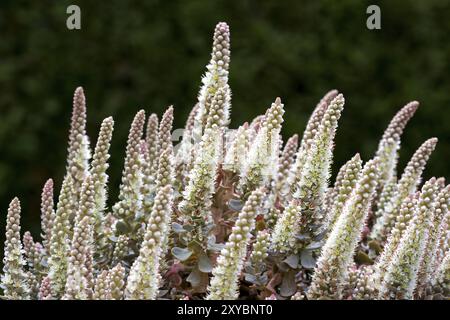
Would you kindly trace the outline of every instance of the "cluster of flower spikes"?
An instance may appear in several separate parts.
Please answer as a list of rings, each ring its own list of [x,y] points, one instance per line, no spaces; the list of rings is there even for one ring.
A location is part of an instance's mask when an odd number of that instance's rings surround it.
[[[98,300],[147,299],[355,299],[448,299],[450,295],[450,188],[443,178],[431,178],[421,186],[422,174],[437,143],[437,138],[428,139],[418,148],[399,177],[398,160],[402,134],[408,122],[418,109],[418,101],[410,102],[395,115],[384,133],[373,158],[365,163],[358,152],[338,170],[335,181],[331,181],[334,141],[345,100],[342,93],[332,89],[317,104],[302,135],[293,134],[284,144],[281,133],[285,108],[280,98],[276,98],[267,111],[233,130],[229,129],[231,101],[231,91],[228,82],[230,63],[230,28],[222,21],[214,29],[212,54],[203,77],[197,102],[190,113],[179,145],[173,145],[172,136],[175,107],[169,106],[161,117],[141,110],[135,115],[129,132],[117,202],[112,203],[108,196],[109,151],[115,123],[111,116],[102,121],[92,154],[86,127],[86,98],[81,87],[75,90],[70,128],[66,171],[58,192],[53,192],[58,180],[48,179],[42,188],[40,240],[27,231],[21,236],[19,199],[14,197],[7,211],[1,294],[3,299],[94,299]]]

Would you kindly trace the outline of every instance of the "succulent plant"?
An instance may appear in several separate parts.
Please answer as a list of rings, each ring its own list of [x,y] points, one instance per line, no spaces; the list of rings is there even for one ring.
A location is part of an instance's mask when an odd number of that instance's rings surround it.
[[[175,107],[169,106],[162,116],[140,110],[135,116],[130,127],[117,199],[108,199],[109,151],[115,122],[110,116],[102,121],[92,156],[86,129],[87,113],[85,90],[79,86],[74,94],[66,170],[61,187],[50,178],[44,184],[41,200],[41,232],[38,238],[27,231],[21,234],[19,199],[13,198],[6,215],[6,235],[1,282],[2,298],[51,300],[64,299],[124,300],[129,299],[256,299],[260,300],[287,299],[449,299],[450,237],[449,189],[443,178],[431,179],[421,186],[422,173],[437,143],[436,137],[425,141],[414,154],[401,176],[396,176],[402,134],[408,122],[417,110],[418,102],[410,102],[397,113],[384,133],[372,160],[364,163],[358,153],[340,168],[335,181],[331,179],[335,135],[345,102],[344,94],[332,89],[317,104],[301,138],[296,134],[284,141],[282,134],[283,115],[291,110],[277,97],[265,113],[239,126],[237,130],[230,130],[231,90],[228,82],[230,62],[230,27],[222,21],[215,28],[211,58],[202,79],[197,101],[187,119],[180,144],[174,145],[172,139]],[[60,190],[55,202],[53,189]]]

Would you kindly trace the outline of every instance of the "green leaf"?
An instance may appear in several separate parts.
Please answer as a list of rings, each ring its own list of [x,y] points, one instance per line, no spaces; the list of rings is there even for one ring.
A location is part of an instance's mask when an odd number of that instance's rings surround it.
[[[355,257],[355,261],[360,264],[369,264],[369,265],[374,263],[374,261],[364,252],[360,250],[359,250],[356,255]]]
[[[317,241],[315,242],[310,243],[307,247],[304,248],[307,250],[315,250],[321,248],[323,244],[321,242]]]
[[[194,230],[194,227],[192,225],[186,224],[188,225],[183,225],[183,229],[188,232],[190,232]]]
[[[173,247],[171,250],[172,255],[176,258],[181,261],[185,261],[186,260],[192,255],[192,251],[189,251],[191,250],[185,248]]]
[[[284,262],[292,268],[294,269],[298,267],[299,257],[298,255],[290,255],[284,260],[282,261]]]
[[[284,274],[282,282],[280,288],[280,295],[287,297],[292,296],[297,290],[297,286],[295,280],[295,274],[296,274],[295,270],[290,270]]]
[[[109,240],[114,243],[116,243],[118,241],[118,237],[117,237],[113,235],[109,237]]]
[[[303,250],[301,253],[301,258],[300,256],[301,264],[302,266],[307,269],[312,269],[315,267],[316,261],[313,256],[311,250]]]
[[[309,235],[305,234],[298,234],[294,236],[297,239],[303,241],[310,239]]]
[[[368,244],[369,248],[373,249],[377,254],[380,254],[381,253],[383,249],[382,248],[378,242],[379,241],[373,240],[369,241]]]
[[[216,252],[220,252],[225,246],[225,244],[223,243],[216,243],[216,237],[213,235],[211,235],[208,239],[207,245],[207,249]]]
[[[256,276],[254,274],[246,273],[243,275],[245,276],[245,280],[251,283],[255,283],[257,280]]]
[[[175,233],[183,233],[187,231],[183,228],[183,226],[175,222],[173,223],[172,224],[172,228]]]
[[[45,257],[40,260],[40,265],[45,268],[49,267],[48,266],[48,261]]]
[[[212,262],[211,264],[210,258],[205,254],[201,254],[198,263],[198,267],[201,272],[208,273],[212,271],[213,267]]]
[[[200,271],[196,268],[195,267],[186,279],[190,284],[191,282],[192,287],[196,287],[200,285],[201,281],[201,275]]]
[[[323,239],[328,232],[328,230],[323,230],[323,231],[316,235],[314,238],[315,241],[319,241],[323,240]]]
[[[231,199],[228,204],[229,208],[235,211],[239,211],[243,209],[244,204],[241,200],[235,199]]]
[[[122,220],[118,220],[116,224],[116,229],[119,233],[120,234],[127,234],[130,230],[129,226]]]

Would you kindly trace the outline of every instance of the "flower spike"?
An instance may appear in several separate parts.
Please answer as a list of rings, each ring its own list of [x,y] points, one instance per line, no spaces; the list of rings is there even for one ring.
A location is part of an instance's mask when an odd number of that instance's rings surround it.
[[[141,192],[142,184],[142,168],[140,151],[141,143],[141,139],[145,122],[145,112],[141,109],[136,115],[132,123],[129,134],[127,144],[125,162],[122,177],[122,182],[119,189],[119,200],[113,207],[113,213],[119,220],[116,224],[116,231],[119,232],[117,223],[121,226],[125,225],[124,229],[129,230],[133,229],[136,213],[140,212],[142,204],[142,196]]]
[[[173,123],[174,116],[173,115],[173,106],[169,106],[169,107],[165,112],[161,120],[159,128],[159,134],[158,138],[159,148],[161,152],[165,150],[170,146],[172,146],[171,134]]]
[[[382,280],[379,295],[379,299],[412,299],[417,283],[417,277],[421,261],[423,258],[425,249],[429,236],[429,231],[432,227],[432,211],[434,195],[437,190],[436,179],[432,178],[423,185],[419,199],[413,219],[404,233]]]
[[[55,217],[54,205],[53,194],[53,180],[49,179],[45,184],[42,191],[41,198],[41,228],[42,232],[41,236],[43,240],[43,244],[48,254],[50,251],[50,245],[51,233]]]
[[[431,154],[434,150],[437,143],[437,138],[431,138],[424,142],[414,154],[405,169],[397,185],[397,191],[395,195],[387,205],[386,210],[376,222],[371,233],[371,238],[380,241],[385,241],[391,231],[392,228],[398,214],[401,204],[406,197],[416,191],[416,187],[420,182],[422,173]]]
[[[159,190],[155,200],[139,255],[132,266],[128,277],[125,298],[134,300],[138,299],[155,300],[158,291],[161,279],[160,272],[160,261],[163,253],[162,249],[164,244],[166,235],[169,230],[171,216],[172,196],[172,187],[168,185]]]
[[[308,294],[309,299],[328,298],[341,298],[343,288],[343,284],[348,268],[352,264],[354,251],[361,237],[361,234],[370,209],[371,203],[377,184],[377,173],[378,159],[368,161],[362,171],[361,176],[354,189],[351,196],[338,219],[335,226],[321,251],[321,254],[314,272],[313,279]]]
[[[11,202],[8,209],[6,224],[6,238],[4,247],[3,274],[1,278],[1,282],[3,289],[5,299],[20,300],[29,298],[30,290],[27,285],[25,272],[23,268],[25,261],[22,255],[22,245],[20,239],[20,218],[21,208],[19,198],[14,198]]]
[[[260,208],[264,195],[264,189],[260,188],[252,192],[239,215],[234,226],[224,249],[223,248],[217,261],[217,266],[212,270],[213,276],[208,291],[209,293],[206,299],[213,300],[232,300],[236,299],[238,294],[237,290],[238,280],[247,252],[247,247],[250,241],[251,233],[255,226],[255,218]]]
[[[310,118],[308,122],[302,138],[300,142],[300,146],[297,152],[296,157],[295,163],[292,167],[288,180],[290,186],[292,186],[292,191],[295,192],[296,190],[296,186],[299,181],[304,165],[306,161],[307,154],[312,144],[317,133],[323,117],[328,107],[331,102],[338,94],[338,90],[331,90],[323,97],[317,105]]]
[[[49,267],[49,281],[52,286],[52,292],[55,298],[59,298],[63,294],[66,281],[67,271],[67,257],[70,249],[71,225],[70,218],[76,215],[76,203],[72,192],[73,184],[72,175],[66,175],[62,185],[55,216],[55,219],[52,231],[52,236],[50,244],[50,255],[48,263]]]
[[[79,86],[75,91],[73,99],[73,107],[70,131],[69,134],[69,142],[67,164],[67,172],[72,176],[73,182],[73,187],[75,199],[78,200],[79,194],[81,191],[81,186],[88,171],[89,166],[88,162],[91,156],[89,139],[86,133],[86,100],[83,88]]]

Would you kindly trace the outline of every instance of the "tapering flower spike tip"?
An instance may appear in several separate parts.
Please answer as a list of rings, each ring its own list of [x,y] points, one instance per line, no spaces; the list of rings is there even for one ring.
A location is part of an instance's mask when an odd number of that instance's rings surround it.
[[[161,120],[159,130],[159,139],[158,137],[160,151],[161,149],[161,153],[162,151],[167,149],[167,147],[172,146],[171,134],[173,123],[174,116],[173,113],[173,106],[169,106],[167,110],[165,112]]]
[[[41,228],[42,232],[41,235],[43,240],[43,244],[45,248],[48,253],[50,252],[50,246],[51,234],[54,221],[55,217],[54,205],[53,192],[54,194],[53,188],[54,184],[52,179],[48,179],[45,184],[42,191],[41,198]]]
[[[83,88],[79,86],[75,91],[73,99],[73,107],[71,123],[69,134],[69,140],[67,164],[67,172],[72,175],[74,187],[74,194],[77,199],[81,190],[81,186],[89,168],[89,164],[88,162],[91,156],[89,139],[86,133],[86,100]]]
[[[3,274],[1,278],[1,282],[3,289],[5,298],[14,300],[19,299],[28,299],[30,288],[28,288],[26,281],[26,275],[23,268],[25,262],[22,255],[22,247],[20,235],[20,218],[21,208],[19,199],[16,196],[10,203],[8,210],[6,224],[6,237],[4,247],[4,259]]]

